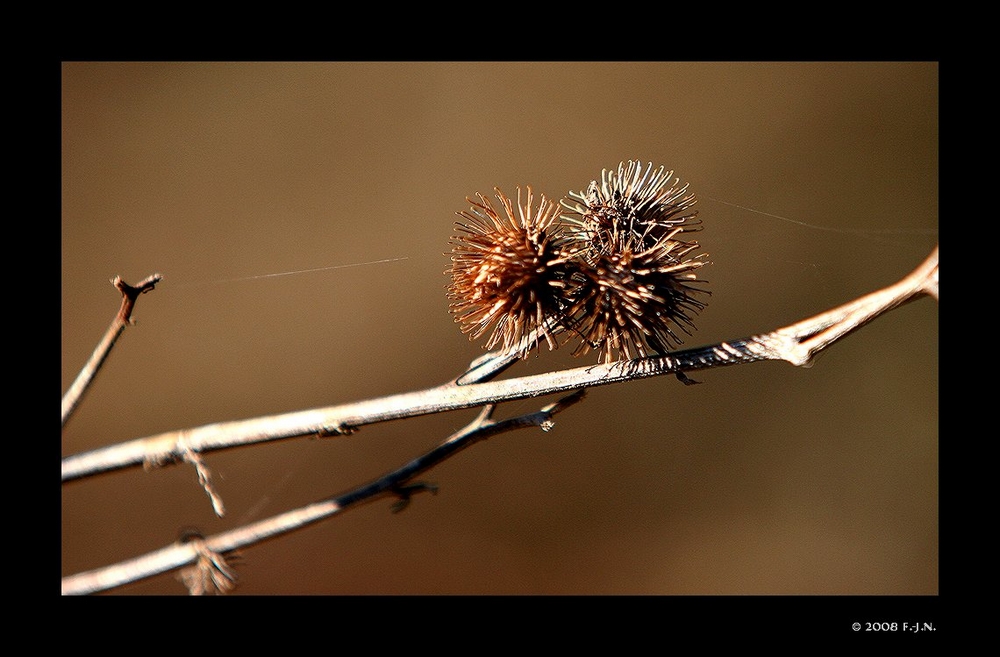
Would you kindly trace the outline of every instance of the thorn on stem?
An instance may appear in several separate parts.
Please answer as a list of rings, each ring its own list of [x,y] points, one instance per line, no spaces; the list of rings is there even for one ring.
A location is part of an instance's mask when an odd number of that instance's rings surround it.
[[[392,513],[399,513],[409,506],[410,501],[413,494],[426,491],[436,495],[438,490],[438,486],[424,482],[415,482],[410,484],[395,486],[390,490],[400,499],[392,505],[391,509]]]
[[[703,383],[693,379],[689,377],[682,371],[678,370],[675,374],[676,378],[680,381],[685,385],[695,385]]]

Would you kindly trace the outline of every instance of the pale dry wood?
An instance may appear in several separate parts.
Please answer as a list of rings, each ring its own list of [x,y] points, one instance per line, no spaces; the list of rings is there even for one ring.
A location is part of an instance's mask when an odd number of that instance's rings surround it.
[[[764,360],[784,360],[798,366],[808,365],[816,354],[886,312],[925,294],[937,299],[938,277],[938,248],[918,268],[897,283],[833,309],[772,332],[661,356],[580,367],[561,371],[497,381],[485,382],[516,361],[516,355],[495,353],[476,360],[470,370],[454,380],[434,388],[346,404],[250,419],[217,423],[154,435],[64,458],[62,462],[62,481],[68,481],[100,473],[140,465],[149,466],[191,460],[191,454],[305,436],[331,436],[349,434],[364,426],[389,421],[605,385],[642,378],[674,374]]]
[[[526,425],[551,429],[553,415],[582,398],[584,388],[673,373],[685,380],[683,372],[767,360],[783,360],[798,366],[808,366],[818,353],[886,312],[925,295],[938,300],[938,248],[918,268],[895,284],[776,331],[663,356],[610,363],[500,381],[489,381],[519,359],[516,354],[489,354],[475,361],[466,373],[443,385],[425,390],[355,403],[249,420],[215,424],[140,439],[63,460],[63,481],[143,463],[197,462],[197,455],[206,451],[305,435],[350,433],[361,426],[389,420],[479,406],[485,408],[472,423],[429,452],[375,481],[341,495],[213,536],[175,544],[139,558],[62,579],[64,594],[94,593],[188,565],[183,578],[193,589],[230,589],[233,575],[225,560],[226,553],[310,525],[362,503],[392,495],[405,501],[424,486],[411,483],[414,477],[476,441]],[[490,414],[499,402],[569,391],[577,391],[536,413],[502,421],[493,421]]]
[[[122,303],[117,314],[89,359],[62,399],[62,426],[64,427],[78,405],[120,336],[131,321],[132,310],[139,295],[151,291],[162,278],[161,274],[153,274],[134,286],[124,282],[119,275],[110,281],[122,294]]]
[[[204,587],[213,585],[223,593],[233,584],[233,574],[226,564],[225,554],[311,525],[364,503],[388,496],[398,497],[404,505],[414,493],[434,488],[418,483],[409,483],[418,475],[473,444],[504,432],[526,427],[539,427],[546,431],[552,428],[554,415],[583,399],[583,391],[578,391],[537,412],[496,422],[491,417],[496,405],[487,405],[473,421],[433,449],[374,481],[343,494],[206,538],[200,537],[171,545],[143,556],[106,567],[67,577],[62,580],[62,594],[79,595],[100,592],[193,564],[193,570],[186,570],[182,578],[195,591],[203,592]]]

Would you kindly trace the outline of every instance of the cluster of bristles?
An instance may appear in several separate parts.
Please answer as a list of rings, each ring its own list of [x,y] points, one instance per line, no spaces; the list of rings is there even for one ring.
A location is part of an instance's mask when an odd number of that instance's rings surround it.
[[[473,340],[493,329],[485,348],[523,351],[524,355],[543,340],[553,349],[559,343],[579,339],[574,356],[597,350],[602,362],[661,354],[683,342],[676,331],[691,335],[692,317],[706,305],[696,297],[708,293],[695,285],[703,283],[694,272],[707,263],[705,254],[690,256],[699,243],[681,238],[700,228],[693,206],[695,199],[670,171],[629,161],[614,171],[603,171],[600,183],[593,181],[586,192],[571,193],[558,205],[542,196],[537,206],[530,186],[523,201],[518,187],[516,206],[500,189],[494,189],[502,208],[498,210],[480,193],[469,210],[458,213],[465,221],[456,223],[448,290],[451,312]]]

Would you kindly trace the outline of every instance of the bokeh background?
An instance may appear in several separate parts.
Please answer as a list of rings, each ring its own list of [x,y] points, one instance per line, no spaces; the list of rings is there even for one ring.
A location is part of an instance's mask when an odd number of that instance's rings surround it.
[[[557,199],[629,158],[666,166],[692,186],[705,227],[698,237],[714,264],[703,270],[713,294],[688,347],[772,330],[894,282],[923,261],[938,239],[938,67],[936,63],[426,63],[64,63],[62,71],[62,389],[66,390],[117,311],[120,297],[108,280],[118,274],[131,283],[159,271],[165,281],[138,302],[135,318],[61,438],[64,455],[173,429],[335,404],[428,387],[452,378],[483,351],[452,322],[444,292],[449,235],[468,195],[527,184]],[[387,499],[243,552],[237,594],[936,594],[938,590],[938,305],[927,298],[898,309],[831,348],[809,370],[768,362],[699,373],[690,388],[669,377],[592,389],[586,401],[558,417],[555,430],[506,433],[457,455],[424,477],[441,488],[394,515]],[[114,473],[62,486],[62,573],[68,575],[162,548],[188,526],[208,534],[275,514],[361,485],[430,448],[475,415],[465,411],[366,427],[349,438],[292,440],[207,455],[229,514],[217,520],[190,466]],[[509,376],[581,365],[563,349],[521,362]],[[114,591],[131,594],[184,594],[172,573]],[[538,401],[503,404],[500,416],[533,411]],[[359,266],[266,278],[252,277],[335,265]]]

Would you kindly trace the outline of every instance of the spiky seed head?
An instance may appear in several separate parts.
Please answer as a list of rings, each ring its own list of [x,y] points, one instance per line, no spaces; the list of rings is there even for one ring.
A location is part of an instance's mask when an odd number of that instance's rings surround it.
[[[557,345],[553,335],[560,327],[557,320],[565,314],[570,278],[566,264],[570,257],[565,238],[553,223],[558,214],[558,206],[542,195],[538,207],[533,207],[534,196],[529,185],[523,204],[521,188],[517,188],[517,207],[498,187],[494,189],[501,208],[499,212],[483,194],[476,194],[478,200],[469,198],[470,209],[457,213],[464,220],[456,223],[456,232],[450,241],[453,246],[450,271],[452,279],[448,287],[450,310],[471,339],[478,339],[492,329],[492,333],[484,346],[490,350],[501,344],[504,350],[522,349],[533,332],[543,335],[551,350]]]
[[[704,255],[688,257],[698,244],[666,239],[646,250],[636,253],[627,249],[613,253],[601,253],[581,266],[577,276],[583,278],[576,292],[578,298],[571,310],[574,332],[582,341],[573,354],[579,356],[596,349],[602,362],[661,354],[683,343],[678,331],[690,335],[693,324],[693,316],[706,306],[697,296],[709,293],[697,287],[702,282],[694,272],[706,264]]]
[[[641,162],[630,160],[619,164],[617,171],[603,169],[600,183],[592,181],[586,192],[569,192],[569,199],[564,199],[561,204],[568,212],[564,217],[578,238],[589,242],[594,255],[645,251],[677,232],[689,232],[700,229],[696,211],[690,208],[697,201],[694,195],[688,193],[688,185],[673,177],[673,171],[666,171],[662,166],[654,170],[650,162],[643,171]]]
[[[602,362],[661,354],[682,343],[679,333],[691,334],[694,316],[705,307],[697,271],[707,263],[705,254],[691,255],[700,246],[686,234],[701,228],[691,207],[696,198],[669,172],[630,161],[621,163],[616,171],[603,170],[600,184],[594,180],[586,193],[573,193],[561,203],[569,212],[557,223],[557,206],[543,197],[536,209],[530,186],[524,203],[518,187],[517,206],[497,188],[501,212],[481,193],[461,215],[453,242],[449,309],[473,340],[493,330],[485,345],[490,350],[501,344],[505,350],[525,350],[534,334],[536,345],[543,337],[552,349],[558,332],[581,339],[574,356],[596,350]]]

